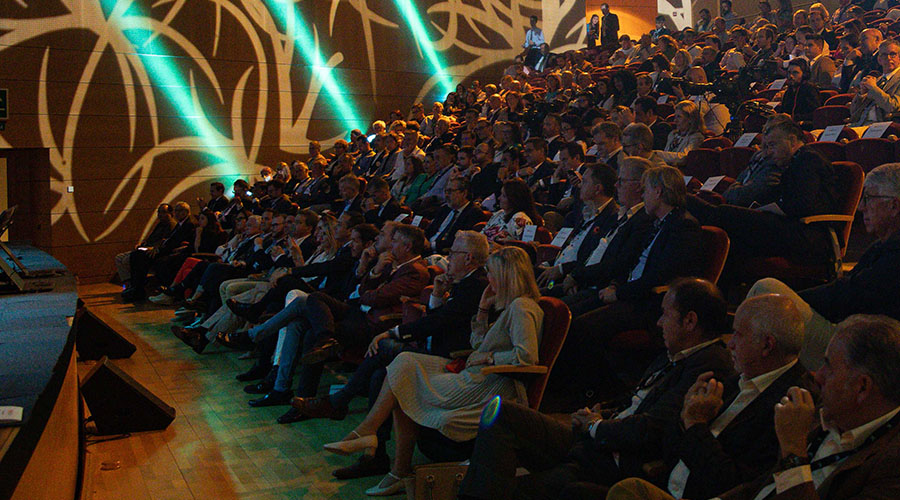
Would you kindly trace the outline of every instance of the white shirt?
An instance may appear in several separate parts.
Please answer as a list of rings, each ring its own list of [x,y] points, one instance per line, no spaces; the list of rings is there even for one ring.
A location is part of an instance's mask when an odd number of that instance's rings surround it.
[[[786,365],[748,380],[741,376],[739,383],[740,392],[731,403],[709,426],[710,433],[716,438],[734,419],[738,415],[776,380],[795,365],[798,361],[794,360]],[[684,461],[680,460],[669,475],[668,490],[676,500],[682,498],[690,472]]]
[[[562,272],[562,265],[566,263],[576,261],[579,250],[584,240],[593,226],[596,219],[612,200],[610,197],[603,205],[596,209],[590,214],[590,218],[586,218],[582,225],[580,230],[575,237],[570,240],[568,245],[561,251],[554,263]]]
[[[610,243],[624,223],[624,221],[611,233],[601,239],[597,246],[589,257],[585,265],[588,266],[599,263],[602,259],[604,254]],[[619,218],[626,217],[626,220],[631,218],[634,214],[643,209],[644,204],[642,202],[630,208],[620,207],[619,212]]]
[[[525,42],[522,48],[538,47],[545,42],[544,34],[540,28],[529,29],[526,33]]]

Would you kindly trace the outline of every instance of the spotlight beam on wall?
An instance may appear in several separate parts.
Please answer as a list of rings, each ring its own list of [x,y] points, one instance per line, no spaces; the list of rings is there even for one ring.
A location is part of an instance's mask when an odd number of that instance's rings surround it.
[[[434,49],[430,38],[428,37],[423,20],[415,6],[411,0],[393,0],[400,13],[405,19],[430,66],[434,74],[438,78],[438,82],[443,91],[443,96],[445,96],[455,89],[452,79],[447,73],[440,57]]]
[[[178,61],[183,59],[170,54],[158,37],[154,37],[151,28],[135,28],[131,20],[148,17],[136,2],[126,2],[120,6],[118,0],[102,0],[101,4],[107,13],[108,18],[115,18],[122,24],[121,28],[122,33],[135,49],[135,53],[147,68],[147,73],[156,83],[155,87],[160,90],[173,106],[189,130],[199,138],[200,142],[209,153],[221,159],[223,164],[234,166],[239,164],[231,149],[232,145],[228,139],[212,125],[192,93],[193,82],[188,82],[178,69]],[[131,18],[126,23],[122,21],[126,18]]]
[[[366,130],[366,124],[358,115],[355,109],[345,97],[346,93],[341,91],[341,86],[337,78],[316,45],[315,38],[308,26],[310,26],[299,11],[293,0],[265,0],[265,3],[273,14],[283,25],[287,36],[292,39],[299,52],[315,76],[322,84],[328,96],[332,110],[347,130],[354,129]]]

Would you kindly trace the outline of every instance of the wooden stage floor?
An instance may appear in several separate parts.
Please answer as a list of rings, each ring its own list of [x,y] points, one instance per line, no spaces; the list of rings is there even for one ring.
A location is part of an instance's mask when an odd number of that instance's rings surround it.
[[[332,478],[331,470],[350,464],[355,458],[327,454],[321,451],[322,444],[340,439],[363,419],[366,402],[364,398],[355,398],[349,417],[343,421],[317,420],[281,425],[274,420],[289,407],[250,408],[246,402],[253,397],[243,392],[244,383],[235,380],[234,375],[248,369],[253,360],[238,360],[238,354],[212,344],[203,355],[197,355],[170,333],[171,309],[146,303],[136,306],[122,303],[118,296],[120,287],[109,284],[79,286],[79,295],[94,313],[138,346],[138,351],[130,358],[113,362],[178,411],[175,420],[165,431],[139,433],[123,439],[88,445],[84,498],[90,500],[280,499],[365,498],[364,490],[378,482],[381,478],[366,478],[341,482]],[[340,376],[326,372],[320,394],[331,384],[340,383]],[[116,470],[101,470],[104,464],[117,462],[121,466]],[[91,366],[79,362],[79,373],[84,374]]]

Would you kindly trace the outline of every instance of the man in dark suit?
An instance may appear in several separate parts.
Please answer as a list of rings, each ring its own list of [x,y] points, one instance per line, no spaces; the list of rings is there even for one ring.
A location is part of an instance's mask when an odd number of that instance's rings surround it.
[[[720,227],[727,232],[731,241],[729,264],[737,264],[749,257],[785,257],[807,262],[829,263],[835,259],[829,228],[826,224],[802,224],[800,218],[814,215],[836,213],[837,196],[834,171],[830,163],[817,153],[803,147],[803,131],[795,123],[788,121],[771,125],[763,139],[763,149],[767,151],[770,160],[785,167],[782,175],[778,202],[763,209],[751,209],[729,205],[713,206],[693,196],[689,197],[687,208],[702,224]]]
[[[328,206],[337,197],[337,192],[325,170],[326,163],[324,159],[310,161],[310,176],[312,179],[301,192],[296,195],[296,201],[300,206],[305,208],[317,206]]]
[[[554,162],[558,161],[557,156],[566,143],[565,139],[561,136],[562,122],[562,117],[554,113],[550,113],[544,119],[542,123],[542,133],[547,145],[546,156]]]
[[[761,295],[745,300],[737,309],[732,336],[728,343],[737,376],[724,381],[712,379],[711,374],[703,374],[687,393],[679,422],[671,424],[666,438],[667,450],[665,479],[668,491],[678,498],[711,498],[766,471],[777,459],[778,442],[772,422],[774,406],[793,385],[810,389],[813,384],[804,367],[797,360],[803,341],[803,316],[788,298],[776,295]]]
[[[718,337],[726,329],[726,302],[714,284],[698,279],[682,279],[673,283],[665,296],[659,321],[667,351],[653,362],[635,391],[630,406],[613,415],[601,415],[599,408],[577,411],[569,424],[527,408],[495,398],[485,409],[468,470],[459,490],[461,499],[514,499],[576,498],[570,488],[581,486],[579,481],[609,486],[624,476],[640,475],[643,463],[662,458],[663,440],[666,426],[677,419],[686,393],[700,374],[711,371],[718,377],[729,377],[732,371],[727,349]],[[516,478],[517,466],[528,468],[529,475]]]
[[[533,191],[545,191],[549,188],[550,182],[550,178],[556,170],[556,164],[547,157],[547,144],[544,139],[537,137],[532,137],[524,144],[524,151],[527,161],[526,168],[531,169],[531,173],[527,178],[526,182]]]
[[[546,43],[542,43],[540,46],[539,53],[534,64],[534,69],[537,73],[541,73],[545,71],[550,60],[555,54],[551,53],[549,45]]]
[[[671,125],[659,119],[656,110],[657,108],[656,101],[650,97],[640,97],[635,101],[634,106],[635,122],[645,124],[649,127],[653,134],[654,139],[653,150],[664,150],[667,143],[669,133],[673,130]]]
[[[600,7],[601,11],[603,14],[601,21],[600,36],[600,44],[604,47],[608,46],[617,47],[618,39],[619,21],[617,15],[610,12],[609,5],[606,3],[602,3]]]
[[[603,237],[607,237],[616,227],[618,219],[618,206],[613,198],[615,191],[616,174],[608,165],[596,164],[587,164],[579,191],[584,213],[578,226],[570,227],[571,232],[561,246],[562,250],[552,265],[539,268],[538,285],[544,288],[542,294],[560,297],[564,295],[563,278],[581,265],[585,263]],[[560,285],[557,289],[556,284]]]
[[[592,137],[597,148],[596,161],[607,164],[618,172],[620,167],[624,162],[626,155],[622,146],[622,129],[612,121],[604,121],[594,126],[591,130]]]
[[[153,265],[157,265],[173,255],[175,251],[187,245],[192,245],[195,238],[195,222],[191,215],[190,205],[185,202],[177,202],[174,206],[173,212],[176,223],[165,239],[160,242],[158,246],[148,247],[144,250],[135,250],[129,254],[129,264],[131,272],[131,279],[128,287],[122,293],[122,298],[127,301],[135,301],[144,299],[146,295],[145,285],[148,273]]]
[[[425,236],[432,253],[443,253],[450,249],[453,244],[455,236],[458,231],[471,229],[474,225],[485,220],[484,213],[477,202],[470,201],[468,181],[462,176],[449,181],[445,189],[446,203],[425,230]]]
[[[434,288],[428,302],[426,315],[417,320],[400,325],[373,337],[366,358],[341,391],[327,397],[315,398],[295,398],[292,404],[301,418],[321,418],[344,419],[350,401],[357,395],[368,393],[370,404],[375,401],[385,375],[385,368],[400,352],[412,351],[447,357],[454,351],[469,348],[470,319],[474,315],[487,282],[483,266],[487,259],[489,247],[485,235],[471,231],[462,231],[453,244],[446,273],[436,277]],[[374,456],[365,455],[355,464],[333,472],[336,477],[343,479],[385,474],[391,467],[384,445],[390,436],[390,426],[378,429],[379,443]]]
[[[402,211],[401,205],[396,199],[391,196],[390,187],[387,182],[383,177],[374,177],[367,183],[366,190],[369,199],[371,200],[372,208],[365,213],[366,221],[379,227],[389,220],[394,220]]]
[[[342,176],[338,182],[337,188],[340,195],[340,199],[333,201],[331,209],[338,215],[348,212],[357,212],[364,213],[362,206],[363,196],[361,192],[361,183],[359,178],[351,173]]]
[[[641,248],[632,262],[620,262],[607,281],[592,283],[597,292],[584,298],[583,302],[574,304],[573,322],[557,364],[561,369],[555,369],[551,379],[556,389],[567,387],[572,404],[583,404],[583,399],[598,390],[606,391],[606,396],[614,396],[614,384],[573,388],[583,383],[593,383],[611,375],[608,364],[602,362],[608,351],[608,341],[616,334],[628,330],[651,329],[658,312],[660,297],[651,290],[677,277],[699,275],[703,263],[699,261],[701,236],[700,226],[683,208],[686,193],[682,173],[673,167],[658,167],[647,170],[644,175],[644,211],[654,219],[641,244],[636,246]],[[625,368],[637,375],[642,367],[636,362]]]
[[[426,153],[432,153],[441,148],[445,144],[452,143],[454,140],[454,134],[450,131],[451,125],[450,117],[445,116],[441,116],[434,125],[435,130],[434,135],[429,141],[424,149]]]
[[[494,163],[495,149],[493,141],[489,140],[478,144],[474,150],[474,163],[481,170],[471,178],[471,193],[472,199],[479,200],[483,200],[499,191],[501,187],[501,183],[498,175],[501,167],[500,163]]]
[[[821,409],[818,414],[812,395],[800,387],[791,387],[775,406],[774,426],[779,446],[778,462],[769,472],[719,495],[722,500],[814,500],[891,499],[900,498],[900,395],[896,382],[900,377],[900,322],[883,316],[856,315],[842,322],[828,347],[825,366],[814,374],[821,391]],[[632,478],[614,486],[609,493],[608,500],[669,500],[673,497],[640,479]],[[821,420],[822,424],[809,435],[808,430]]]
[[[276,213],[283,214],[291,213],[293,209],[293,205],[289,197],[283,193],[284,183],[279,180],[272,180],[267,183],[267,197],[260,202],[260,209],[263,210],[269,209]]]
[[[209,187],[210,200],[204,204],[204,200],[200,198],[197,200],[201,210],[205,207],[216,213],[222,213],[229,205],[229,199],[224,194],[225,188],[223,183],[219,182],[212,182]]]

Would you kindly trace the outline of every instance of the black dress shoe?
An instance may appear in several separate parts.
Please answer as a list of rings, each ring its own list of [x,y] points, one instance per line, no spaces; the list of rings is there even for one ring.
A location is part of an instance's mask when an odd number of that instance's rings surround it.
[[[243,351],[250,351],[254,349],[256,345],[245,330],[231,333],[219,332],[216,335],[216,341],[221,344],[231,349]]]
[[[265,407],[270,406],[285,405],[289,404],[294,392],[290,390],[284,391],[278,391],[272,390],[261,398],[251,400],[247,403],[252,407]]]
[[[321,363],[338,356],[341,350],[341,345],[335,340],[330,338],[321,342],[319,345],[303,355],[301,362],[307,365]]]
[[[243,303],[235,301],[232,297],[226,301],[226,305],[235,315],[252,323],[257,323],[260,313],[261,313],[259,303]]]
[[[201,354],[205,348],[209,343],[209,341],[204,334],[199,334],[190,339],[188,344],[197,354]]]
[[[274,383],[264,380],[255,384],[251,384],[244,387],[244,392],[251,394],[267,394],[273,389]]]
[[[142,288],[134,287],[129,287],[124,290],[121,295],[123,300],[126,302],[138,302],[144,300],[146,296],[145,292]]]
[[[282,415],[278,417],[277,422],[280,424],[288,424],[296,422],[308,420],[306,419],[310,418],[300,413],[297,409],[292,407],[287,412]]]
[[[257,363],[252,366],[247,372],[242,373],[235,376],[236,380],[244,382],[261,379],[265,377],[269,372],[272,367],[266,364],[261,364]]]
[[[332,475],[336,478],[341,480],[383,475],[390,471],[391,465],[389,456],[384,453],[377,453],[371,456],[365,454],[361,455],[357,462],[349,466],[337,469],[332,471]]]

